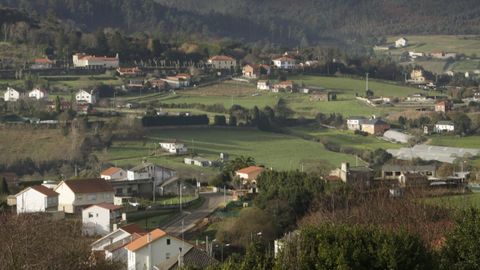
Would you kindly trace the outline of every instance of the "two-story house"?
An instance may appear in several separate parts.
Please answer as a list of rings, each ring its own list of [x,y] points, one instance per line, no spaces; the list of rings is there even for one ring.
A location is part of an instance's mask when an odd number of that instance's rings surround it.
[[[188,149],[183,142],[176,140],[170,140],[172,141],[159,142],[161,149],[168,152],[172,154],[186,154],[188,151]]]
[[[20,93],[14,89],[9,87],[7,87],[7,89],[5,93],[4,94],[4,100],[7,101],[15,102],[16,101],[20,98]]]
[[[451,101],[447,100],[442,100],[435,103],[435,111],[438,112],[442,112],[444,113],[452,110],[453,108],[453,103]]]
[[[101,204],[96,204],[83,209],[82,214],[83,232],[87,235],[105,235],[118,228],[117,226],[123,221],[121,211],[123,206],[114,205],[113,203],[99,203]]]
[[[276,67],[279,69],[295,69],[296,65],[296,61],[295,58],[285,55],[283,56],[272,60],[275,67]]]
[[[58,206],[58,210],[68,213],[80,214],[82,209],[91,205],[103,203],[114,203],[114,191],[111,185],[103,179],[80,179],[78,180],[68,180],[62,181],[55,187],[54,191],[59,193]]]
[[[455,126],[453,122],[451,121],[438,121],[435,125],[434,131],[438,133],[449,132],[454,132],[455,130]]]
[[[72,56],[73,65],[76,68],[119,68],[119,57],[118,53],[115,57],[88,55],[84,53],[77,53]]]
[[[16,206],[17,214],[24,213],[42,212],[51,211],[56,211],[58,206],[58,200],[59,194],[53,190],[42,185],[36,185],[27,188],[23,190],[15,195],[16,201]]]
[[[366,122],[368,120],[364,117],[360,116],[352,116],[347,119],[347,128],[350,130],[361,130],[362,124]]]
[[[130,180],[152,179],[156,179],[158,181],[162,181],[170,178],[176,176],[176,171],[168,168],[155,165],[149,162],[142,162],[142,164],[128,170],[127,173],[127,179]]]
[[[76,102],[79,103],[95,104],[96,102],[96,97],[92,90],[90,93],[82,89],[76,93],[75,99],[76,97]]]
[[[47,100],[48,98],[48,94],[46,90],[36,88],[34,89],[28,93],[29,98],[32,98],[38,100]]]
[[[212,68],[220,70],[229,69],[235,68],[237,64],[235,59],[229,56],[221,55],[217,55],[208,59],[208,63],[212,66]]]

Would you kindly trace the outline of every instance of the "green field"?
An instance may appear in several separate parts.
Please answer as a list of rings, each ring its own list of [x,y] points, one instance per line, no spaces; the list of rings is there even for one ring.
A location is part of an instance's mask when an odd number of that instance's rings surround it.
[[[188,90],[178,90],[175,94],[155,95],[139,98],[128,98],[128,100],[135,101],[142,101],[147,102],[153,100],[157,100],[164,103],[183,104],[192,104],[196,103],[212,105],[213,104],[222,104],[227,108],[235,104],[250,108],[257,106],[261,108],[265,106],[274,106],[279,98],[284,98],[292,109],[300,116],[313,117],[319,112],[326,113],[339,112],[346,116],[357,115],[385,115],[389,112],[396,109],[389,107],[372,107],[361,102],[355,99],[355,93],[363,94],[365,86],[365,81],[360,79],[333,77],[307,76],[295,76],[290,78],[299,84],[303,83],[314,86],[321,86],[326,88],[338,90],[337,101],[329,102],[311,100],[310,95],[297,93],[285,93],[257,92],[253,84],[249,84],[234,82],[226,82],[211,86]],[[408,87],[400,86],[395,84],[376,81],[371,80],[369,88],[373,90],[376,95],[381,96],[401,97],[409,95],[418,91],[417,89]]]
[[[333,89],[346,90],[342,95],[349,97],[345,99],[353,99],[356,93],[363,95],[365,91],[365,80],[359,79],[340,77],[309,76],[294,76],[289,78],[298,83],[305,83],[306,85],[319,86],[326,88]],[[373,91],[376,96],[399,97],[403,97],[418,92],[418,88],[407,87],[398,85],[392,82],[385,82],[369,79],[369,88]]]
[[[393,149],[402,147],[404,145],[393,143],[383,140],[371,135],[367,136],[356,135],[351,131],[347,130],[329,129],[325,128],[321,129],[314,127],[297,127],[291,129],[292,133],[300,136],[305,135],[311,136],[315,138],[321,138],[325,139],[330,142],[340,145],[342,147],[349,147],[358,149],[373,150],[380,148],[385,149]]]
[[[480,208],[480,193],[474,193],[470,194],[462,195],[446,196],[430,198],[424,200],[426,203],[433,204],[453,209],[463,209],[471,207]]]
[[[434,136],[430,137],[429,145],[447,146],[452,147],[473,148],[480,148],[480,136],[472,136],[462,137],[451,135],[446,135],[444,136],[440,135],[436,135],[438,136]]]
[[[448,62],[441,60],[424,60],[420,61],[415,61],[414,64],[417,65],[421,66],[426,70],[436,73],[440,74],[445,72],[446,70],[445,71],[446,63]],[[406,63],[402,63],[402,65],[410,65],[413,63],[409,62],[404,62]]]
[[[410,45],[405,48],[393,50],[391,51],[392,53],[396,52],[400,53],[406,51],[412,51],[428,53],[433,51],[438,50],[449,52],[453,52],[462,53],[468,56],[475,54],[480,56],[480,36],[466,35],[459,36],[453,35],[408,35],[403,37],[408,39]],[[392,36],[387,39],[389,43],[393,43],[401,36]]]
[[[454,63],[451,69],[456,72],[464,72],[468,71],[479,70],[480,68],[480,60],[466,60],[462,61],[458,61]]]
[[[226,152],[233,158],[241,155],[254,157],[257,163],[279,170],[301,169],[302,165],[309,166],[316,164],[327,164],[332,167],[337,166],[343,161],[353,162],[355,158],[350,155],[331,152],[325,149],[321,143],[302,139],[295,136],[264,132],[252,129],[226,128],[219,128],[209,127],[207,128],[189,128],[162,130],[158,129],[153,129],[148,132],[148,140],[144,142],[138,141],[115,141],[110,149],[99,154],[103,160],[111,162],[119,166],[134,165],[146,157],[150,161],[176,169],[187,170],[194,176],[198,177],[200,173],[211,174],[215,172],[213,168],[207,169],[183,164],[183,157],[161,156],[150,156],[152,150],[158,142],[171,139],[179,139],[186,143],[187,147],[204,156],[217,160],[220,152]]]

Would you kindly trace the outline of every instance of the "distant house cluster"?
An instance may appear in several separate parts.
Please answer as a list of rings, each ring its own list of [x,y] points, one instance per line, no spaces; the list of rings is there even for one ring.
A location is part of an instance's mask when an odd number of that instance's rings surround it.
[[[386,122],[380,119],[376,118],[368,119],[365,117],[360,116],[358,117],[349,117],[347,120],[347,128],[350,130],[357,130],[365,132],[374,135],[383,135],[383,133],[389,129],[390,129],[390,125]]]

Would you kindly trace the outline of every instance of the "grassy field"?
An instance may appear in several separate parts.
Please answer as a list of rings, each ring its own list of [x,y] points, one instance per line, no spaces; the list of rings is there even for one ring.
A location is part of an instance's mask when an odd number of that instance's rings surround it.
[[[434,136],[430,137],[430,139],[429,144],[433,145],[444,146],[454,147],[473,148],[480,148],[480,136],[474,136],[462,137],[451,135],[442,136],[440,135],[436,135],[438,136]]]
[[[258,92],[253,84],[240,83],[236,82],[226,82],[211,86],[188,90],[176,91],[176,94],[160,95],[154,95],[149,98],[127,98],[133,101],[145,101],[155,99],[164,103],[185,104],[201,103],[202,104],[222,104],[227,108],[235,104],[250,108],[257,106],[261,108],[265,106],[274,106],[279,98],[284,98],[292,109],[295,110],[298,116],[314,117],[318,112],[327,113],[340,112],[346,116],[357,115],[385,115],[393,109],[391,108],[379,107],[375,108],[367,105],[355,99],[355,93],[362,94],[365,82],[359,79],[312,76],[296,76],[289,78],[300,84],[303,82],[308,85],[321,86],[332,89],[338,89],[337,101],[331,102],[315,101],[310,99],[310,95],[295,93],[282,93]],[[416,88],[405,87],[393,84],[375,81],[371,81],[370,88],[374,91],[376,95],[391,96],[405,96],[417,92]]]
[[[8,164],[13,161],[19,159],[24,159],[29,157],[36,161],[40,161],[56,159],[70,159],[71,140],[71,136],[63,136],[60,129],[0,129],[0,154],[0,163]]]
[[[435,50],[440,50],[450,52],[454,52],[466,54],[468,56],[475,54],[480,55],[480,36],[470,36],[462,35],[464,36],[448,35],[411,35],[405,36],[409,42],[409,46],[405,48],[395,50],[390,52],[397,52],[412,51],[428,53]],[[389,43],[392,43],[400,37],[398,36],[392,36],[387,39]]]
[[[311,136],[317,138],[323,138],[330,142],[337,144],[343,147],[349,147],[359,149],[374,150],[378,148],[387,149],[393,149],[402,147],[402,145],[389,142],[378,138],[374,136],[364,136],[356,135],[351,131],[347,130],[327,129],[321,129],[314,127],[301,127],[290,129],[293,133],[301,136],[306,135]]]
[[[433,204],[453,209],[463,209],[471,207],[478,208],[480,207],[480,193],[472,193],[472,194],[449,196],[436,197],[425,199],[425,203]]]
[[[476,70],[480,69],[480,60],[466,60],[462,61],[458,61],[453,64],[452,69],[453,70],[457,72],[463,72]]]
[[[443,73],[446,71],[445,69],[447,61],[437,60],[433,60],[427,61],[429,60],[425,60],[423,61],[415,61],[414,63],[408,62],[403,63],[401,64],[408,65],[412,65],[410,64],[418,65],[422,66],[424,69],[438,74]]]
[[[184,165],[182,157],[162,156],[150,156],[155,143],[165,140],[176,139],[184,141],[189,149],[193,149],[201,155],[217,160],[220,152],[226,152],[233,158],[241,155],[254,157],[257,163],[279,170],[301,169],[303,164],[308,165],[323,163],[333,166],[337,166],[343,161],[354,162],[354,156],[331,152],[325,149],[322,144],[313,141],[305,140],[295,136],[271,133],[248,129],[225,129],[209,127],[210,128],[189,128],[166,130],[153,129],[148,132],[148,140],[144,142],[124,141],[116,141],[109,150],[100,154],[102,158],[120,166],[127,165],[134,165],[146,157],[153,162],[177,169],[188,170],[198,177],[199,173],[212,174],[214,169],[205,169],[194,166]]]

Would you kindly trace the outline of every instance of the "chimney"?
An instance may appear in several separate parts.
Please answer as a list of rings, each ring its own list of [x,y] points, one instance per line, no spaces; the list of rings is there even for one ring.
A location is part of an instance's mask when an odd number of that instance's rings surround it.
[[[123,214],[122,212],[122,221],[126,221],[127,220],[125,211]]]
[[[113,226],[113,231],[117,230],[118,228],[118,224],[114,223]]]

